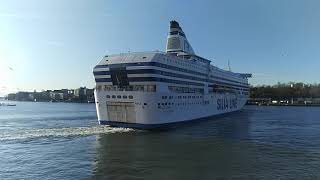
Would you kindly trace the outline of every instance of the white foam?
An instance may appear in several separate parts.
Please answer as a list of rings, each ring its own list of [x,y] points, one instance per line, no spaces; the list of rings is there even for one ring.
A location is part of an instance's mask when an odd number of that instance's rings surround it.
[[[134,131],[134,129],[126,128],[119,128],[107,126],[96,126],[92,127],[77,127],[63,128],[41,129],[27,129],[23,130],[23,129],[17,131],[0,133],[0,141],[15,140],[21,140],[39,138],[54,137],[58,137],[79,136],[86,136],[100,134],[124,133]]]

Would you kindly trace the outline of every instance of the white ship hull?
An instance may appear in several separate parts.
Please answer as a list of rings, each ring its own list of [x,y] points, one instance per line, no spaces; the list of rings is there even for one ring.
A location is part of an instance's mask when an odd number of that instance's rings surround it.
[[[145,129],[156,128],[178,123],[184,123],[192,120],[196,120],[212,116],[223,114],[240,110],[245,104],[247,100],[247,97],[238,97],[233,94],[225,94],[193,95],[196,97],[201,97],[203,98],[198,98],[182,100],[177,99],[178,95],[170,94],[149,93],[139,92],[131,93],[133,92],[101,91],[99,92],[95,91],[95,97],[98,102],[109,102],[104,104],[100,103],[96,103],[98,119],[100,124],[124,127],[129,127]],[[134,99],[130,100],[121,100],[109,101],[105,98],[107,94],[126,96],[133,95]],[[161,97],[165,95],[169,97],[172,96],[172,100],[163,101]],[[190,96],[190,94],[184,94],[181,96]]]

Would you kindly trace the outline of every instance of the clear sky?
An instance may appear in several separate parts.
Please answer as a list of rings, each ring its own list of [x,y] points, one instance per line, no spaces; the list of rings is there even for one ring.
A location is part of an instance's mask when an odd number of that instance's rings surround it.
[[[273,84],[278,82],[299,81],[310,83],[320,83],[320,0],[209,0],[205,1],[195,0],[184,1],[180,0],[129,0],[125,1],[119,0],[30,0],[26,1],[16,0],[1,0],[0,5],[0,96],[12,91],[23,90],[34,90],[68,88],[76,88],[80,86],[94,87],[92,68],[104,55],[132,51],[165,50],[166,37],[170,20],[176,19],[184,30],[196,53],[201,56],[212,60],[213,64],[226,69],[229,60],[233,71],[253,73],[254,77],[249,82],[254,85],[261,84]]]

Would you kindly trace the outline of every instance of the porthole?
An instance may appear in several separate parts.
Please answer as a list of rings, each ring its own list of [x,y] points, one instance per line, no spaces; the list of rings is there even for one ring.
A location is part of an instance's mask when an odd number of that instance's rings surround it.
[[[129,95],[129,99],[133,99],[133,96],[131,95]]]
[[[107,95],[106,98],[110,98],[110,95]]]
[[[112,98],[116,98],[116,96],[114,95],[112,95]]]
[[[125,95],[124,94],[123,99],[127,99],[127,96]]]
[[[119,99],[121,99],[121,96],[119,95],[116,97]]]

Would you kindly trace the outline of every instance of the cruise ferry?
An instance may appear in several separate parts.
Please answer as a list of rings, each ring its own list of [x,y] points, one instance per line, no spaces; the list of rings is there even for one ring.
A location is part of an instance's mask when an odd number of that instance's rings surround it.
[[[156,128],[174,124],[181,123],[236,111],[241,109],[245,104],[249,95],[249,88],[248,79],[252,74],[237,73],[221,69],[211,64],[211,61],[197,55],[194,51],[179,23],[175,21],[171,21],[166,46],[166,52],[155,51],[151,52],[124,53],[104,56],[102,60],[94,67],[93,72],[96,84],[95,93],[96,106],[99,124],[113,126],[146,129]]]

